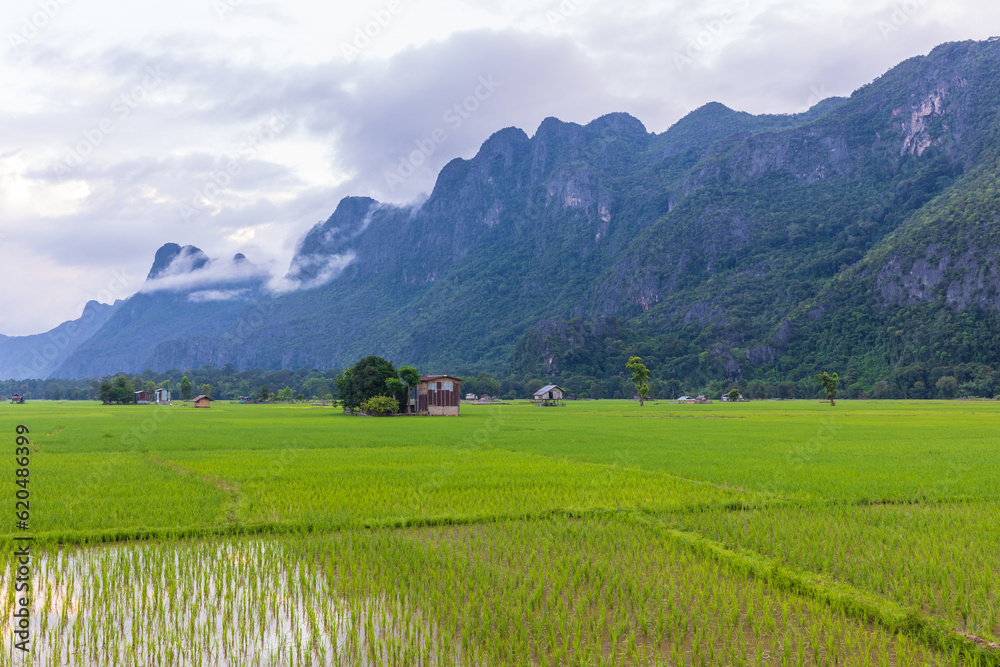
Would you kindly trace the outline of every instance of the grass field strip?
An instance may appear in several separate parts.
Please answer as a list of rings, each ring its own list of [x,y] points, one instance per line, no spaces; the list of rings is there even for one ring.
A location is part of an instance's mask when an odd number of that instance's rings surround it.
[[[215,405],[211,411],[165,410],[38,402],[18,407],[17,417],[33,423],[32,517],[39,596],[34,599],[37,665],[566,665],[685,667],[996,666],[1000,569],[1000,404],[843,402],[834,409],[808,402],[673,406],[599,400],[547,411],[529,406],[463,407],[463,419],[357,419],[320,407]],[[9,634],[0,647],[0,666],[13,663]],[[4,597],[1,610],[9,619],[13,601]]]
[[[719,665],[837,665],[882,666],[990,664],[965,660],[954,645],[944,652],[853,616],[856,611],[751,572],[685,535],[620,515],[597,518],[500,522],[478,525],[384,531],[354,531],[305,537],[215,540],[61,550],[37,559],[36,652],[30,663],[12,661],[8,635],[4,641],[0,665],[501,665]]]
[[[763,554],[788,567],[823,574],[940,619],[960,631],[994,642],[1000,641],[1000,523],[1000,505],[994,503],[964,502],[943,504],[788,506],[773,506],[764,511],[728,512],[697,512],[676,516],[677,525],[733,548]]]

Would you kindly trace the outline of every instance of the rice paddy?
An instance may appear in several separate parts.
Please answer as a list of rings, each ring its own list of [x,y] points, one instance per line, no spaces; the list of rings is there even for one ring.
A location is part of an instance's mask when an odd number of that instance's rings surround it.
[[[14,517],[0,531],[6,559],[0,601],[8,627],[0,639],[0,665],[427,665],[768,666],[1000,665],[1000,439],[995,435],[1000,403],[842,402],[835,408],[810,402],[693,406],[600,401],[547,410],[525,405],[463,407],[462,418],[353,419],[327,407],[215,405],[211,410],[45,403],[0,407],[0,425],[28,424],[32,431],[32,505],[31,654],[14,649]],[[13,480],[13,455],[0,462]]]

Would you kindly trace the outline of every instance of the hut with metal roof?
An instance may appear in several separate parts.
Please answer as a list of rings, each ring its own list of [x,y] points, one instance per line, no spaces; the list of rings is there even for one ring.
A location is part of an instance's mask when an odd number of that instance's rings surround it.
[[[443,375],[434,375],[420,378],[418,386],[417,407],[417,414],[432,416],[459,416],[461,396],[460,389],[461,379],[453,376]]]
[[[565,405],[564,396],[564,390],[557,385],[548,385],[536,391],[533,395],[533,401],[537,407],[551,407]]]

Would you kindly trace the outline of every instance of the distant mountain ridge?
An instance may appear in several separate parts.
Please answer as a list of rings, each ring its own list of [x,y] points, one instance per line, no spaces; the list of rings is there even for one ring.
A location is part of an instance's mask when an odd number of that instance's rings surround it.
[[[50,376],[72,378],[101,376],[122,371],[135,372],[154,367],[151,357],[160,343],[174,338],[201,335],[221,336],[230,329],[244,308],[264,297],[268,275],[240,253],[228,261],[211,259],[197,247],[167,243],[158,250],[142,290],[124,302],[92,337],[78,346]]]
[[[52,375],[72,353],[99,331],[115,313],[122,301],[110,305],[89,301],[79,319],[63,323],[47,333],[29,336],[11,337],[0,335],[0,378],[9,379],[43,379]]]
[[[349,197],[301,240],[286,277],[300,288],[287,293],[270,293],[257,272],[224,284],[187,280],[220,267],[195,248],[171,244],[158,251],[148,280],[170,288],[141,293],[124,303],[91,339],[70,354],[54,374],[69,377],[230,364],[269,369],[343,367],[370,353],[438,372],[488,371],[522,377],[575,377],[586,382],[619,375],[629,353],[645,357],[657,380],[802,379],[819,370],[852,367],[868,385],[907,365],[999,362],[994,331],[1000,331],[1000,230],[995,188],[1000,150],[1000,41],[949,43],[922,57],[908,60],[847,98],[826,99],[803,114],[754,116],[713,103],[696,110],[662,134],[652,134],[628,114],[609,114],[583,126],[546,118],[532,137],[516,127],[498,131],[471,160],[456,159],[444,167],[429,198],[418,206],[393,206],[365,197]]]

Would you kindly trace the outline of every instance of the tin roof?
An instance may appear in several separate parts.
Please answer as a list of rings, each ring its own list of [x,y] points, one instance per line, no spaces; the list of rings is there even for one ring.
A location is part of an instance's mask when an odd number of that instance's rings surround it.
[[[534,393],[534,395],[538,395],[546,393],[553,390],[557,389],[562,390],[558,385],[547,385]]]
[[[419,382],[427,382],[441,380],[445,379],[449,380],[453,380],[461,382],[461,378],[453,376],[447,375],[433,375],[431,376],[425,376],[420,378]]]

